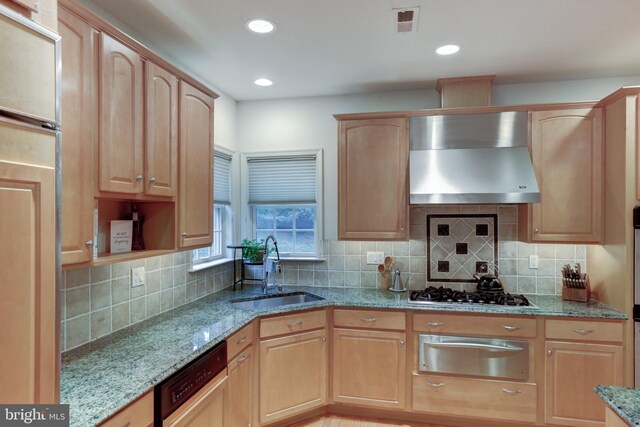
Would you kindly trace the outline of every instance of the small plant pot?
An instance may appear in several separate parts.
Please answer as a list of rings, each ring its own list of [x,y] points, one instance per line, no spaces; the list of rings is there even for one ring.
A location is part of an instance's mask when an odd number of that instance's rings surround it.
[[[243,263],[248,264],[263,263],[264,257],[264,250],[262,249],[255,252],[255,256],[253,257],[248,258],[243,256]]]

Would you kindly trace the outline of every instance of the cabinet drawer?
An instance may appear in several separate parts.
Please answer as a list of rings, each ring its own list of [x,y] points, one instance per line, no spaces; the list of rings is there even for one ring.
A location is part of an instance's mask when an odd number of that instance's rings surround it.
[[[334,311],[334,326],[339,327],[374,329],[381,329],[402,330],[406,330],[406,317],[404,312],[383,311],[369,310],[348,310],[338,309]]]
[[[230,361],[244,348],[252,343],[254,338],[254,328],[253,321],[235,333],[227,339],[227,360]]]
[[[536,320],[531,318],[511,317],[496,317],[474,316],[443,314],[414,314],[413,319],[413,328],[415,331],[435,333],[440,334],[453,334],[497,336],[509,336],[518,337],[535,338],[536,334]]]
[[[623,342],[623,325],[617,322],[595,321],[561,320],[546,320],[545,325],[545,336],[549,339],[575,340],[582,341],[615,342]]]
[[[101,427],[105,427],[146,426],[151,426],[154,420],[153,417],[154,402],[153,397],[153,390],[152,390],[110,418],[101,425]]]
[[[533,383],[523,383],[428,375],[413,375],[413,392],[412,409],[436,414],[469,416],[496,419],[525,421],[526,422],[535,422],[537,418],[537,386]]]
[[[296,313],[290,315],[268,318],[260,320],[260,338],[264,338],[279,335],[321,328],[326,327],[326,315],[324,310],[317,310],[315,311]]]

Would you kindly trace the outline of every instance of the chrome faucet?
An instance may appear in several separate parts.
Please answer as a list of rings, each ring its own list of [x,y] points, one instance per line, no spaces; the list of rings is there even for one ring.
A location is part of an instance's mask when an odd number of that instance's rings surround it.
[[[270,272],[267,268],[268,262],[269,249],[268,245],[270,240],[272,240],[276,252],[277,260],[273,262],[275,263],[276,273],[281,274],[282,270],[278,247],[276,238],[272,235],[268,235],[265,240],[264,247],[263,268],[262,291],[265,294],[267,294],[269,288],[276,287],[280,291],[284,290],[282,284],[275,285],[276,278],[273,276],[273,283],[269,283],[269,276]]]

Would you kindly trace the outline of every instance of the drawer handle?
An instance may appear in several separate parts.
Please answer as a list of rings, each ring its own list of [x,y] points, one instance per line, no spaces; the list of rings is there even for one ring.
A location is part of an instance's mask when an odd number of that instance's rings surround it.
[[[245,342],[247,338],[245,335],[244,337],[237,341],[237,345],[239,345]]]
[[[445,384],[443,383],[434,383],[430,381],[427,381],[427,384],[432,387],[435,388],[439,388],[444,387]]]
[[[373,322],[377,321],[377,318],[373,317],[364,317],[359,319],[362,321],[365,322]]]
[[[437,326],[442,326],[446,323],[442,322],[426,322],[427,325],[430,326],[439,327]]]
[[[303,321],[301,320],[300,320],[293,322],[289,322],[288,325],[291,328],[297,326],[299,326],[303,324]]]
[[[506,330],[512,331],[516,331],[522,329],[520,326],[510,325],[502,325],[502,327]]]
[[[518,389],[502,388],[502,391],[508,394],[513,395],[521,394],[522,392],[522,391]]]
[[[592,333],[595,331],[592,329],[581,329],[577,328],[572,330],[575,331],[573,332],[583,335],[587,335]]]
[[[237,363],[238,365],[242,363],[247,359],[247,356],[248,355],[244,354],[238,358]]]

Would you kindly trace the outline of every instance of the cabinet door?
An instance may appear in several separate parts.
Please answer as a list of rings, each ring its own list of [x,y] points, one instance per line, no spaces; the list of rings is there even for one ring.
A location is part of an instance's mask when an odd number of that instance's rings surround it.
[[[232,361],[228,364],[229,412],[228,414],[230,427],[251,427],[252,423],[253,407],[253,383],[254,367],[253,346],[250,346],[243,351]]]
[[[266,340],[260,342],[260,380],[259,384],[260,414],[260,423],[264,424],[298,414],[325,404],[327,392],[327,353],[326,330],[319,330]]]
[[[98,130],[96,114],[97,110],[97,65],[95,59],[96,31],[83,21],[61,7],[58,14],[59,20],[59,32],[62,37],[62,111],[64,135],[64,142],[61,147],[62,173],[62,198],[61,202],[62,214],[62,265],[89,262],[92,258],[93,220],[93,197],[94,185],[93,181],[94,145]]]
[[[405,400],[405,334],[398,332],[390,332],[342,329],[335,329],[333,337],[333,400],[337,402],[386,408],[404,408]],[[380,374],[383,369],[385,374]]]
[[[212,241],[213,209],[213,100],[198,90],[181,80],[180,90],[179,191],[179,246],[183,248],[210,245]]]
[[[170,73],[149,61],[145,63],[146,75],[146,115],[145,126],[146,130],[145,159],[145,193],[149,195],[175,197],[177,184],[178,156],[178,83],[177,78]]]
[[[0,341],[6,346],[0,353],[0,400],[3,404],[54,403],[58,401],[59,391],[56,339],[58,332],[56,320],[56,303],[55,184],[55,156],[56,146],[55,135],[47,131],[8,120],[0,118],[0,235],[3,243],[0,247],[0,270],[2,274],[0,281]]]
[[[228,405],[228,379],[225,372],[222,378],[219,376],[210,381],[206,386],[196,394],[186,403],[179,408],[163,422],[163,427],[237,427],[229,423],[227,411]]]
[[[571,343],[548,341],[546,345],[545,384],[545,421],[549,424],[554,424],[576,426],[604,426],[605,418],[605,403],[593,392],[593,388],[599,384],[616,385],[623,385],[623,346],[617,346],[597,344]]]
[[[107,192],[132,193],[141,193],[143,188],[143,75],[142,60],[137,53],[104,33],[101,33],[101,70],[100,119],[99,166],[99,190]]]
[[[408,178],[408,144],[407,120],[403,118],[380,119],[340,121],[339,129],[339,239],[351,239],[402,240],[408,238],[408,193],[407,188]]]
[[[530,228],[531,240],[538,242],[600,242],[602,238],[602,200],[603,160],[602,111],[598,109],[569,109],[565,110],[536,112],[532,113],[531,132],[531,146],[533,163],[542,197],[541,203],[530,205],[531,213]]]

